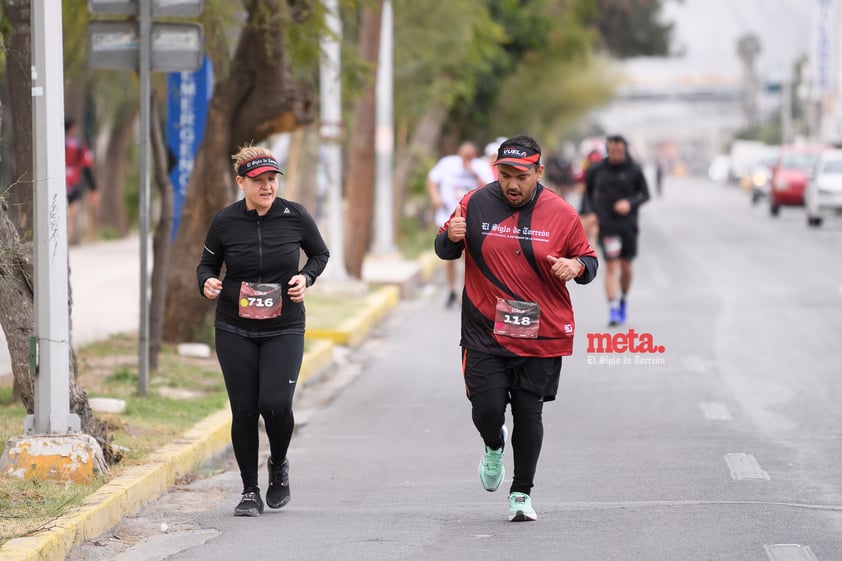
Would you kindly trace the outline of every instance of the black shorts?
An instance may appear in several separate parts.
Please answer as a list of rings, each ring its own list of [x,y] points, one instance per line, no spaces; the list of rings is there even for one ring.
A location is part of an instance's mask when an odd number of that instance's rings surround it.
[[[504,388],[511,390],[518,390],[522,389],[543,397],[543,401],[551,401],[555,399],[558,390],[562,361],[562,357],[508,357],[487,354],[479,351],[463,348],[463,374],[468,398],[476,394],[493,389]]]
[[[80,199],[83,193],[83,189],[81,185],[78,185],[74,187],[69,187],[67,190],[67,201],[69,205],[75,202]]]
[[[598,238],[598,243],[604,258],[607,262],[618,258],[622,259],[631,260],[635,258],[637,253],[637,227],[633,226],[618,228],[604,227],[600,226]]]

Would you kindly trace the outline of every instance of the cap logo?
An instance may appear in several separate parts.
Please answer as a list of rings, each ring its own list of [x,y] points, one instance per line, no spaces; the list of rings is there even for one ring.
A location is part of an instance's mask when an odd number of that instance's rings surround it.
[[[498,158],[494,165],[509,165],[523,171],[527,170],[533,166],[539,165],[541,156],[540,152],[528,147],[516,145],[512,146],[501,147],[498,152]]]
[[[238,168],[238,175],[253,177],[260,174],[272,171],[279,173],[282,173],[278,162],[273,157],[261,156],[243,162]]]

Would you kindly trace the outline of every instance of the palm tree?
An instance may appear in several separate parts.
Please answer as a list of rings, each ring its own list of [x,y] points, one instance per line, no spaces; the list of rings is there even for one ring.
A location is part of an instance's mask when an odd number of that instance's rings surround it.
[[[756,58],[762,50],[760,42],[756,35],[749,33],[740,38],[737,43],[737,53],[743,65],[743,85],[744,89],[743,106],[747,126],[750,128],[756,126],[759,120],[758,111],[759,81],[755,64]]]

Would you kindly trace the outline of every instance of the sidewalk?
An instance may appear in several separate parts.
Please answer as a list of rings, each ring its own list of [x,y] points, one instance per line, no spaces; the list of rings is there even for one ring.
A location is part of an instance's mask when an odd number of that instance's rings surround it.
[[[71,312],[71,340],[74,347],[105,339],[116,333],[138,331],[140,312],[139,308],[140,282],[139,237],[133,236],[127,238],[90,244],[71,246],[68,252],[70,269],[69,276],[73,306]],[[11,362],[5,336],[0,328],[0,376],[11,376]],[[120,313],[102,314],[103,302],[109,302],[108,309],[119,306]]]
[[[169,490],[177,479],[194,471],[198,466],[224,451],[230,444],[230,413],[227,408],[207,417],[172,443],[151,454],[144,463],[128,470],[85,499],[82,504],[50,523],[50,527],[27,537],[10,540],[0,548],[0,561],[62,561],[75,545],[96,537],[113,527],[124,517],[134,513]],[[137,330],[138,305],[124,314],[97,315],[96,299],[103,297],[103,291],[120,290],[124,302],[137,303],[139,291],[139,274],[138,245],[137,238],[76,247],[71,250],[71,274],[83,280],[74,289],[73,342],[79,344],[105,338],[109,334]],[[439,261],[430,253],[411,263],[394,257],[368,258],[363,269],[364,283],[381,287],[371,293],[365,312],[340,326],[335,331],[318,333],[319,340],[308,334],[309,345],[303,361],[300,377],[303,383],[318,383],[318,374],[332,365],[334,348],[337,344],[354,346],[363,341],[399,300],[429,280],[436,271]],[[101,263],[110,263],[107,272],[101,267]]]

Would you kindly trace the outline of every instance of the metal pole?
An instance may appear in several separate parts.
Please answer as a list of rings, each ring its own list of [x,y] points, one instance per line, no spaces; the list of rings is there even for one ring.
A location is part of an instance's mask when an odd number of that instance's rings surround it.
[[[787,77],[784,81],[782,86],[781,109],[781,144],[788,144],[792,142],[792,81]]]
[[[341,140],[343,128],[341,106],[341,37],[342,31],[337,0],[323,0],[326,11],[325,19],[327,32],[320,39],[322,54],[320,68],[321,119],[320,136],[324,147],[326,172],[328,183],[328,205],[330,261],[325,272],[325,277],[334,280],[347,280],[347,273],[344,260],[344,251],[342,179]]]
[[[393,153],[394,147],[393,116],[393,17],[391,0],[384,0],[381,15],[381,31],[376,88],[376,136],[375,140],[376,162],[376,220],[374,252],[379,255],[396,253],[394,241]]]
[[[32,39],[32,106],[34,149],[33,159],[34,183],[35,330],[38,347],[34,391],[35,397],[34,414],[26,417],[24,427],[26,434],[64,434],[81,429],[79,416],[70,413],[69,379],[70,365],[68,276],[67,201],[66,197],[63,124],[64,118],[62,14],[61,6],[53,1],[48,9],[46,0],[33,0],[31,15]]]
[[[149,317],[148,260],[150,180],[149,176],[150,105],[151,12],[151,0],[139,0],[139,83],[140,89],[139,130],[140,134],[139,145],[140,170],[139,175],[139,221],[140,243],[140,309],[138,395],[145,396],[147,392],[149,372]]]

